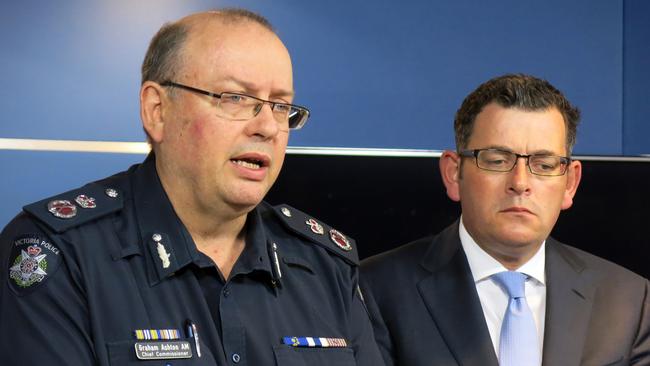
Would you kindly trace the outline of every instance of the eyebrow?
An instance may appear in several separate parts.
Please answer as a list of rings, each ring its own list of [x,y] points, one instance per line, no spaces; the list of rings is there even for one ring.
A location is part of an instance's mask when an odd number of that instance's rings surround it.
[[[233,77],[226,77],[222,81],[235,83],[242,87],[247,91],[256,92],[260,90],[253,83],[249,82]],[[276,90],[272,91],[272,97],[294,97],[296,93],[292,90],[285,90],[279,89],[281,90]]]
[[[564,155],[556,153],[556,152],[549,150],[543,149],[541,150],[537,150],[528,154],[523,154],[526,155],[549,155],[564,156]],[[509,152],[516,153],[513,149],[510,148],[502,145],[492,145],[485,147],[488,149],[495,149]]]

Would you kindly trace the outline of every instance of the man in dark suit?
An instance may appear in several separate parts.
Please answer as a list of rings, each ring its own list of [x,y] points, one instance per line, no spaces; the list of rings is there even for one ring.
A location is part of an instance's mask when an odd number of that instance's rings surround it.
[[[362,269],[362,280],[367,307],[373,318],[375,336],[388,364],[488,366],[492,365],[545,366],[598,365],[650,365],[650,335],[648,281],[619,266],[554,240],[549,235],[561,211],[570,207],[581,178],[581,163],[570,158],[580,113],[558,90],[544,80],[525,75],[504,75],[482,84],[465,99],[455,118],[456,151],[445,151],[440,158],[440,170],[449,198],[461,203],[462,215],[456,222],[434,237],[425,238],[365,260]]]

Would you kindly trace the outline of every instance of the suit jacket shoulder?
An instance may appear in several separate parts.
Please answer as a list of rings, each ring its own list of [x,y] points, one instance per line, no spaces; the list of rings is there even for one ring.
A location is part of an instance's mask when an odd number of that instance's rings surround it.
[[[624,279],[641,284],[647,280],[641,276],[622,266],[582,250],[549,238],[549,241],[557,247],[552,247],[551,250],[556,250],[564,256],[567,260],[572,262],[575,266],[597,270],[603,273],[608,273],[608,277]]]
[[[545,336],[544,340],[543,365],[565,364],[571,365],[646,364],[650,362],[650,335],[648,281],[640,276],[614,263],[549,238],[547,242],[546,260],[547,290]]]
[[[433,365],[498,366],[469,266],[461,246],[457,222],[433,237],[423,238],[390,251],[362,261],[361,281],[374,329],[377,342],[388,365],[396,364],[416,366]]]
[[[400,271],[405,270],[416,269],[413,265],[419,262],[424,254],[428,251],[430,246],[434,240],[435,236],[428,236],[371,257],[364,259],[361,263],[364,273],[369,276],[380,276],[383,274],[390,274],[391,270],[396,267],[400,267]]]

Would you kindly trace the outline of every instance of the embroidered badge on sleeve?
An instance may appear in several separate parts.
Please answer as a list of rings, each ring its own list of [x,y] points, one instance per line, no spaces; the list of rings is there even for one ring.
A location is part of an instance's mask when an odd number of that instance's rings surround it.
[[[40,236],[35,234],[30,234],[17,237],[12,244],[12,249],[9,266],[9,278],[10,286],[16,293],[21,294],[25,293],[35,288],[44,282],[57,269],[60,262],[60,252],[58,248]]]

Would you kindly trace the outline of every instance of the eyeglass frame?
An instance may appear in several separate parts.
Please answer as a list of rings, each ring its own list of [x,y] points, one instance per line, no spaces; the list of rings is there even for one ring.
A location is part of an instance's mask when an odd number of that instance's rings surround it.
[[[511,172],[516,166],[520,158],[524,158],[529,171],[532,175],[552,177],[565,175],[572,160],[570,157],[547,154],[520,154],[510,151],[493,148],[485,148],[481,149],[469,149],[458,151],[458,156],[463,157],[474,158],[475,163],[478,168],[482,170],[496,172],[504,172],[502,173]],[[496,151],[510,154],[516,157],[512,166],[509,170],[497,170],[489,169],[479,166],[478,157],[482,151]],[[540,174],[533,171],[530,165],[530,157],[556,157],[560,159],[560,163],[564,166],[564,171],[560,174]]]
[[[223,94],[242,96],[261,102],[262,106],[268,103],[273,111],[276,105],[282,105],[299,110],[301,110],[305,112],[304,116],[294,127],[288,126],[289,130],[297,130],[302,128],[311,114],[308,108],[290,103],[276,102],[265,100],[257,97],[242,93],[232,92],[228,92],[216,93],[197,88],[174,82],[169,79],[158,84],[164,87],[174,87],[197,93],[212,97],[221,100]],[[263,107],[258,107],[252,118],[247,119],[230,119],[236,121],[247,121],[257,116]],[[221,117],[224,118],[231,118],[225,117]]]

